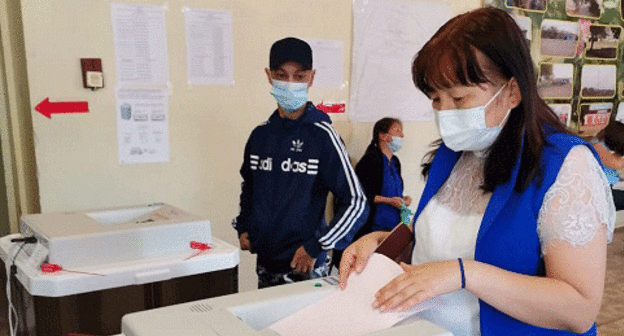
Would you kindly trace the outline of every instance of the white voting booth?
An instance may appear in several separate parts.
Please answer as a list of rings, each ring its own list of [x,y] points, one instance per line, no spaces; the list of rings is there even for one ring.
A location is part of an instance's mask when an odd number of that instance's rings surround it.
[[[210,221],[164,203],[137,206],[40,214],[22,216],[20,224],[20,234],[13,234],[0,238],[0,256],[9,274],[13,268],[10,299],[17,311],[18,335],[64,335],[71,333],[107,335],[120,333],[121,316],[129,313],[238,292],[239,249],[211,235]],[[59,266],[64,270],[50,273],[43,272],[41,266],[45,261]],[[210,249],[204,251],[191,248],[191,242],[210,245]],[[36,243],[23,243],[23,237],[36,237]],[[75,273],[69,271],[87,272],[91,274]]]

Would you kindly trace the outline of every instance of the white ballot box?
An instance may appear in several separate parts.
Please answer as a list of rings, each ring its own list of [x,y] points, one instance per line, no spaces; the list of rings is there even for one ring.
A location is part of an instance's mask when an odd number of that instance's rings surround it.
[[[119,334],[122,315],[134,312],[238,292],[238,275],[239,249],[211,235],[210,221],[164,203],[137,206],[41,214],[22,216],[19,234],[13,234],[0,238],[0,258],[11,276],[10,299],[17,311],[18,335],[64,336],[69,333],[103,335]],[[43,272],[41,266],[44,262],[59,266],[63,270],[54,272]],[[36,243],[23,243],[23,237],[36,237]],[[191,241],[194,247],[199,245],[210,249],[199,250],[191,248]],[[3,271],[3,286],[7,278]]]
[[[181,335],[208,336],[226,335],[231,336],[280,336],[270,328],[272,324],[294,313],[339,291],[336,278],[331,277],[322,279],[312,280],[202,300],[139,312],[125,315],[122,320],[122,335],[127,336],[158,336]],[[390,328],[366,334],[368,336],[453,336],[450,332],[428,321],[413,316]],[[319,319],[318,324],[329,323]],[[315,335],[313,330],[306,335]]]

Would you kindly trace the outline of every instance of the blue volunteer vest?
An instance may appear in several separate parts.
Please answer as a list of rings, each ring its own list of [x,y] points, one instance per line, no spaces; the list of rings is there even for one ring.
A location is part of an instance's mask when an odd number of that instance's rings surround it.
[[[513,190],[519,171],[519,160],[513,170],[510,181],[497,187],[494,191],[485,212],[478,234],[476,243],[475,260],[496,266],[514,272],[534,276],[545,276],[545,268],[539,238],[537,232],[537,217],[546,192],[554,182],[564,160],[571,148],[577,145],[587,145],[600,163],[598,155],[590,144],[577,137],[565,134],[553,134],[547,137],[548,145],[544,147],[541,164],[543,175],[542,183],[532,182],[524,192],[518,193]],[[522,322],[511,317],[480,300],[480,326],[482,335],[596,335],[596,323],[585,333],[581,334],[565,331],[540,328]],[[449,176],[461,153],[454,152],[442,144],[435,155],[413,223],[414,223],[428,202],[437,192]]]

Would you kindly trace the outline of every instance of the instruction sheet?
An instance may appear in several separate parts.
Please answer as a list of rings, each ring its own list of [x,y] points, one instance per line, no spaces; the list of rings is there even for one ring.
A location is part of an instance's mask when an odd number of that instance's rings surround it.
[[[168,100],[168,90],[164,89],[117,89],[117,118],[119,159],[121,164],[131,164],[161,162],[169,162],[169,123]]]
[[[188,84],[193,85],[227,85],[234,84],[233,69],[233,42],[232,13],[228,11],[184,8],[187,54],[187,68]]]
[[[134,85],[167,85],[169,78],[169,70],[167,54],[166,35],[165,6],[122,4],[112,4],[112,21],[116,58],[117,86]]]

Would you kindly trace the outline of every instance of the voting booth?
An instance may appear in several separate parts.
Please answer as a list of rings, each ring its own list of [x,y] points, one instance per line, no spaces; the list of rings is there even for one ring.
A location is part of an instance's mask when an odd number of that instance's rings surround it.
[[[218,297],[130,314],[122,318],[122,335],[127,336],[158,336],[181,335],[210,336],[222,335],[235,336],[281,336],[277,332],[270,328],[272,324],[288,316],[313,303],[323,299],[339,291],[338,282],[335,278],[311,280],[252,291]],[[450,332],[428,321],[413,316],[387,329],[364,334],[368,336],[453,336]],[[332,324],[325,320],[316,320],[317,325]],[[315,335],[312,330],[304,335]]]
[[[238,275],[239,249],[211,235],[210,221],[164,203],[157,203],[141,206],[40,214],[23,216],[20,223],[20,234],[13,234],[0,238],[0,259],[11,276],[10,299],[17,313],[18,335],[64,335],[71,333],[106,335],[119,334],[121,317],[129,313],[238,292]],[[42,271],[42,264],[53,266]],[[8,279],[3,271],[3,286]]]

